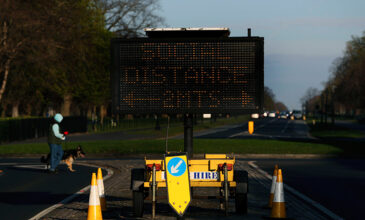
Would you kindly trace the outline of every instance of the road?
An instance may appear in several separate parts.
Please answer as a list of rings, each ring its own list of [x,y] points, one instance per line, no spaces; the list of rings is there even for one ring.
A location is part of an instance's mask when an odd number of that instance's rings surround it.
[[[365,160],[361,158],[355,159],[344,158],[320,159],[272,159],[244,159],[255,162],[261,168],[272,175],[274,165],[278,164],[283,170],[284,176],[284,183],[288,185],[329,209],[336,214],[347,219],[363,219],[361,208],[365,201]],[[0,176],[0,211],[2,211],[2,219],[25,219],[24,216],[29,217],[33,216],[42,210],[60,201],[84,187],[90,184],[90,174],[96,169],[82,166],[75,166],[77,173],[71,173],[67,171],[65,165],[61,166],[61,171],[59,175],[51,175],[45,174],[43,168],[39,166],[38,159],[1,159],[0,169],[5,171]],[[195,138],[250,138],[296,140],[308,141],[312,139],[308,134],[308,129],[304,121],[267,118],[265,119],[255,120],[255,135],[249,135],[247,131],[247,124],[237,125],[231,125],[195,133]]]
[[[313,200],[318,202],[336,214],[347,219],[363,219],[362,206],[365,202],[365,159],[360,158],[356,159],[355,158],[309,159],[271,159],[255,159],[257,165],[270,174],[272,174],[274,165],[277,164],[283,169],[285,183],[307,196]],[[253,135],[249,135],[247,131],[247,124],[231,127],[226,127],[194,134],[196,138],[250,138],[271,139],[298,140],[307,141],[312,139],[308,133],[308,128],[304,120],[290,120],[271,118],[262,119],[255,120],[255,131]]]
[[[305,121],[299,120],[292,120],[272,118],[265,118],[261,119],[254,120],[254,132],[251,136],[248,132],[247,123],[241,125],[221,127],[221,128],[212,129],[208,131],[198,132],[195,133],[194,137],[199,138],[249,138],[272,139],[282,139],[303,140],[307,140],[312,139],[309,135],[308,131],[308,127]]]
[[[2,158],[0,162],[0,170],[3,171],[0,177],[0,207],[1,219],[21,220],[28,219],[45,209],[53,205],[58,203],[91,183],[91,173],[97,171],[96,168],[74,165],[75,172],[73,173],[68,171],[66,165],[60,165],[58,174],[49,174],[45,172],[45,168],[43,164],[40,164],[39,159],[28,159],[24,158],[18,159],[6,159]]]
[[[266,159],[256,160],[256,164],[261,168],[272,175],[274,165],[278,164],[283,170],[284,183],[289,185],[313,200],[321,204],[336,214],[346,219],[364,219],[362,209],[365,202],[365,159],[346,159],[335,158],[331,159]]]

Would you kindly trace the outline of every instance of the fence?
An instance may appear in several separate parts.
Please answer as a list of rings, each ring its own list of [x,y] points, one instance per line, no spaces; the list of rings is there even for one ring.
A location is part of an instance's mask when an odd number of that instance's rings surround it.
[[[44,137],[48,135],[48,131],[50,124],[52,118],[27,118],[23,119],[4,119],[0,120],[0,143],[18,141],[35,138]],[[71,116],[69,117],[65,117],[61,123],[62,131],[60,132],[67,131],[70,133],[83,132],[87,132],[87,118],[82,116]]]

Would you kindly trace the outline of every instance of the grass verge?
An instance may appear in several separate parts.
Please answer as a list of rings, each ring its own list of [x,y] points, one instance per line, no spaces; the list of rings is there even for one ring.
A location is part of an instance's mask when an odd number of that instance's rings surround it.
[[[326,124],[320,124],[312,125],[314,124],[309,124],[310,128],[310,132],[312,136],[319,138],[363,138],[364,134],[360,131],[342,127],[330,124],[324,125]]]
[[[247,154],[341,154],[342,150],[327,144],[311,143],[285,141],[271,140],[247,139],[194,139],[194,153],[224,153]],[[75,142],[67,145],[64,149],[74,148],[78,144],[82,145],[85,152],[91,154],[113,154],[117,155],[126,154],[163,154],[165,151],[165,140],[127,140],[125,141],[109,141]],[[48,144],[32,144],[6,145],[0,146],[0,155],[39,154],[45,154],[49,152]],[[183,151],[183,140],[169,140],[168,147],[170,151]]]
[[[235,116],[228,118],[219,118],[215,120],[206,119],[202,120],[200,120],[195,124],[194,125],[194,132],[213,128],[226,125],[230,125],[246,123],[250,119],[250,115],[241,115],[239,116]],[[166,133],[167,125],[166,123],[167,119],[162,119],[165,121],[162,121],[160,130],[155,130],[154,127],[147,128],[143,129],[126,131],[130,134],[135,134],[147,136],[152,136],[158,138],[164,138],[166,137]],[[174,136],[181,134],[183,134],[184,130],[183,123],[182,121],[175,121],[171,123],[170,124],[168,133],[169,137]]]

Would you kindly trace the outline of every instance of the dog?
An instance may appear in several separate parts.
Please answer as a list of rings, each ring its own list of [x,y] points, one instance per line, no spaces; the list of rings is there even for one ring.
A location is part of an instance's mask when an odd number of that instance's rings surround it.
[[[71,172],[75,172],[76,170],[75,171],[72,167],[73,162],[78,158],[83,157],[86,155],[81,146],[80,144],[76,149],[69,150],[65,150],[61,161],[66,163],[68,167],[68,168]],[[46,163],[47,165],[46,164],[47,169],[49,168],[50,164],[50,153],[46,155],[48,156],[42,156],[40,160],[41,160],[42,163]]]

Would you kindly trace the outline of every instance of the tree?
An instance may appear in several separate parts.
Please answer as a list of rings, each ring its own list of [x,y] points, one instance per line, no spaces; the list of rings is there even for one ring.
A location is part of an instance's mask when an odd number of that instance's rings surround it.
[[[49,104],[59,109],[63,115],[67,116],[71,114],[71,106],[76,104],[94,103],[94,96],[98,96],[105,103],[108,98],[105,91],[108,91],[109,83],[108,81],[109,77],[108,69],[109,63],[109,42],[112,35],[105,29],[104,16],[100,10],[93,5],[94,1],[89,0],[71,1],[55,1],[56,5],[53,12],[56,16],[52,20],[58,28],[56,32],[52,34],[53,40],[57,43],[57,47],[52,48],[56,56],[47,61],[51,64],[43,70],[44,74],[43,89],[47,95],[46,100]],[[72,110],[78,110],[79,105]]]
[[[313,101],[312,103],[313,98],[314,98],[320,94],[319,90],[316,88],[311,87],[309,88],[308,88],[304,96],[300,99],[302,106],[304,106],[307,112],[308,111],[312,111],[314,110]]]
[[[72,103],[76,101],[90,112],[90,107],[95,114],[96,105],[100,111],[101,119],[105,114],[107,105],[110,99],[109,76],[110,53],[109,46],[111,37],[115,35],[123,37],[134,37],[140,35],[143,28],[158,24],[163,20],[153,13],[158,7],[158,0],[149,0],[145,1],[139,0],[84,0],[82,1],[65,1],[58,7],[60,11],[68,11],[68,15],[61,15],[63,31],[58,31],[64,39],[60,40],[63,45],[60,50],[63,63],[56,68],[52,77],[58,76],[58,83],[57,94],[62,97],[63,101],[62,112],[66,115],[70,114],[70,107]]]
[[[334,96],[338,102],[345,106],[345,108],[354,110],[356,109],[365,109],[365,87],[363,86],[365,82],[365,33],[364,31],[363,36],[359,37],[353,36],[351,41],[348,42],[343,57],[336,59],[333,64],[332,71],[332,77],[330,80],[331,89],[333,89]]]
[[[37,82],[37,68],[30,63],[23,62],[22,66],[18,66],[12,67],[12,73],[9,77],[9,82],[2,101],[4,105],[10,105],[12,110],[11,117],[17,117],[21,115],[21,111],[26,115],[39,114],[39,112],[36,113],[32,110],[40,109],[43,102],[43,96]]]
[[[307,113],[308,114],[312,113],[314,115],[316,110],[318,110],[320,102],[320,91],[316,88],[311,87],[309,88],[308,88],[305,94],[300,100],[302,105]]]
[[[283,111],[287,111],[288,109],[286,105],[282,102],[276,102],[275,105],[275,109],[278,111],[282,112]]]
[[[74,1],[60,0],[39,0],[35,1],[9,0],[0,0],[0,101],[4,109],[11,105],[15,116],[20,115],[22,110],[24,114],[31,114],[35,112],[39,114],[49,106],[66,115],[69,115],[81,108],[82,113],[98,107],[105,116],[106,108],[110,101],[109,75],[110,53],[110,40],[113,36],[128,37],[141,36],[144,27],[152,27],[163,23],[163,19],[155,14],[159,7],[158,0],[78,0]]]
[[[0,91],[0,101],[2,100],[8,81],[9,75],[11,72],[11,67],[22,63],[25,59],[29,58],[27,55],[44,50],[47,42],[48,35],[44,32],[44,28],[47,24],[47,12],[46,8],[50,6],[49,1],[41,0],[35,2],[31,1],[11,0],[0,0],[0,66],[1,82]]]
[[[264,109],[267,110],[276,110],[275,103],[275,96],[272,90],[269,88],[265,86],[264,89]]]
[[[97,7],[101,9],[103,14],[105,15],[105,19],[106,29],[113,32],[118,36],[127,38],[140,36],[143,35],[143,28],[154,27],[157,25],[161,25],[164,23],[163,19],[155,13],[159,8],[159,0],[95,0]]]

